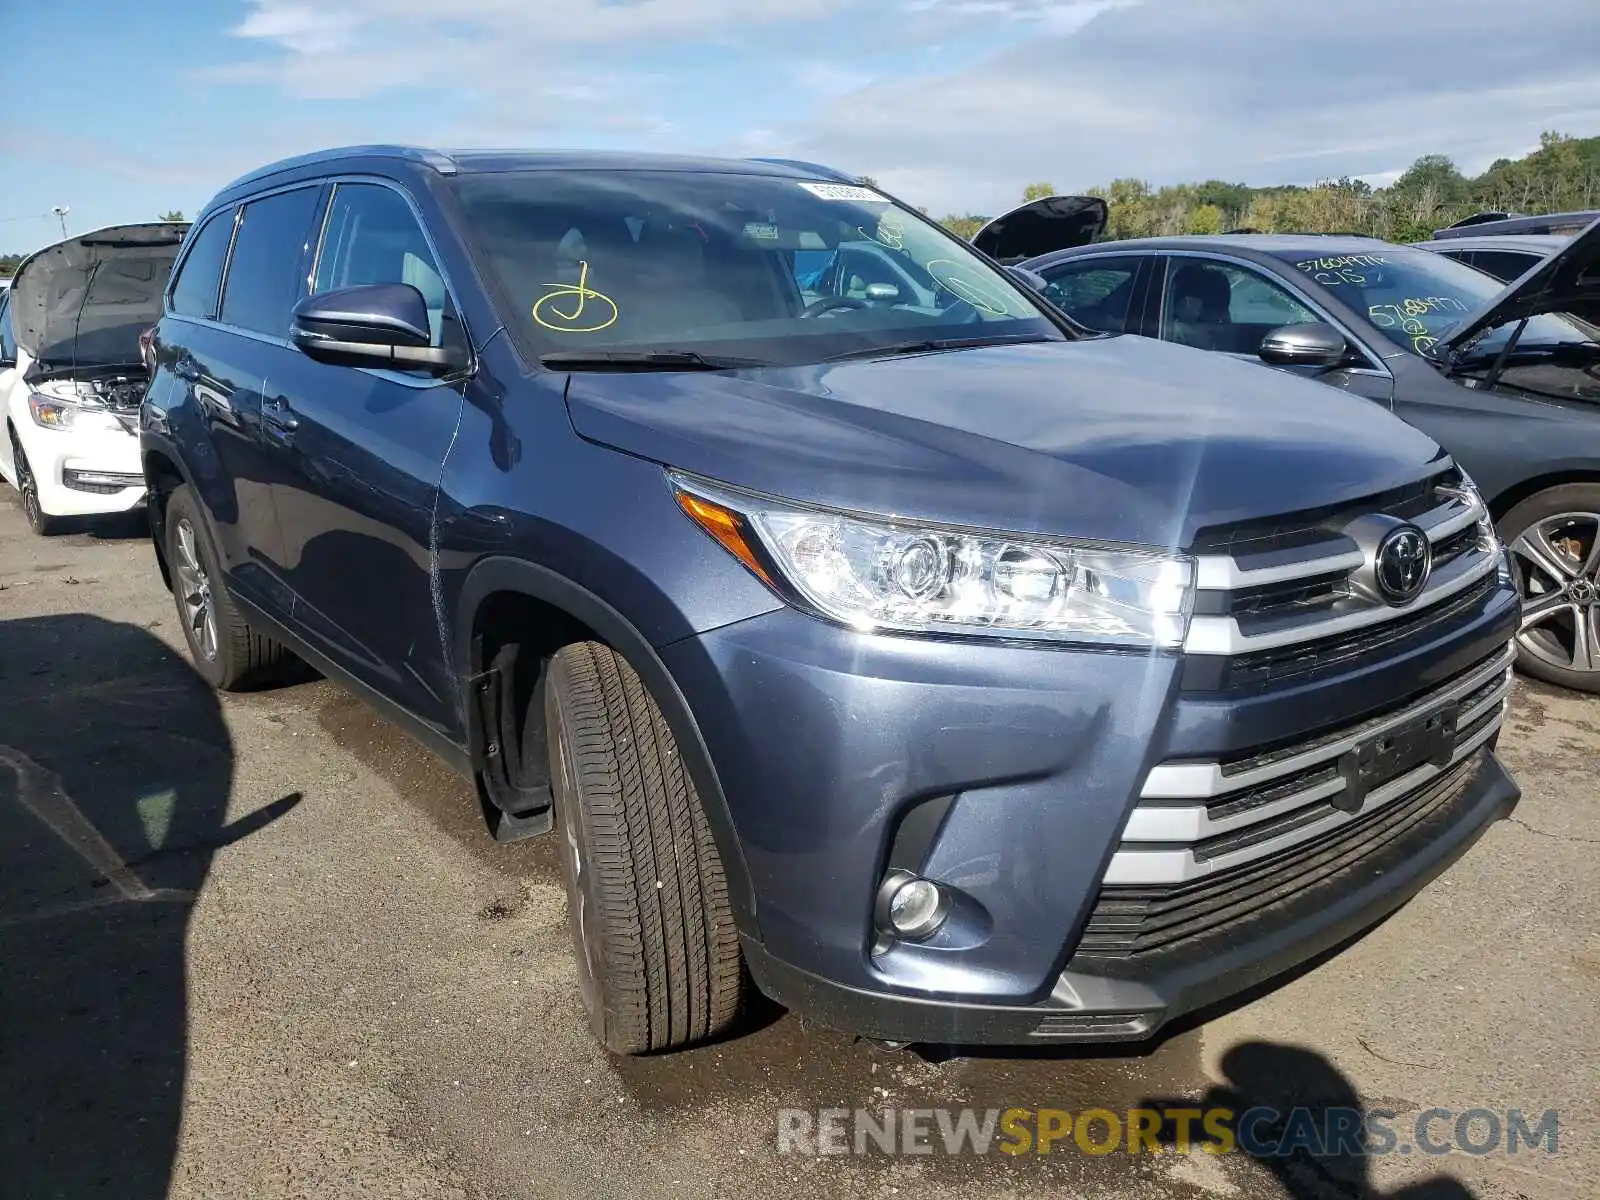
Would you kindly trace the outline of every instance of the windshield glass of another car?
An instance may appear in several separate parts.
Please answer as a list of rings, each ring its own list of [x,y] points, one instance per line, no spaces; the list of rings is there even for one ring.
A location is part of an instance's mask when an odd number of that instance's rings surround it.
[[[783,365],[820,361],[843,352],[920,339],[1060,339],[1065,336],[1029,295],[952,236],[869,188],[821,181],[727,172],[537,170],[460,176],[453,183],[465,217],[464,232],[498,284],[512,334],[536,356],[553,351],[691,351]]]
[[[1386,245],[1365,253],[1312,255],[1301,251],[1280,253],[1310,280],[1330,291],[1365,316],[1396,345],[1423,354],[1452,329],[1502,291],[1506,285],[1484,273],[1434,253]],[[1580,344],[1592,341],[1593,330],[1586,324],[1556,313],[1533,318],[1519,340],[1519,348]],[[1495,353],[1510,337],[1511,328],[1503,327],[1489,331],[1474,349],[1478,353]]]

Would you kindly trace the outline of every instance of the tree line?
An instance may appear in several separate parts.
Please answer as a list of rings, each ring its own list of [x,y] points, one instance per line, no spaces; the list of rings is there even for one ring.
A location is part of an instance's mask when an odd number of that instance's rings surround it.
[[[1397,242],[1427,240],[1435,230],[1479,211],[1504,211],[1531,214],[1600,208],[1600,137],[1579,138],[1555,132],[1542,133],[1538,149],[1520,160],[1499,159],[1477,178],[1463,175],[1448,156],[1424,155],[1390,185],[1378,188],[1349,177],[1322,181],[1310,186],[1253,187],[1218,180],[1154,187],[1139,178],[1121,178],[1086,192],[1106,199],[1110,210],[1105,238],[1212,234],[1247,228],[1261,232],[1357,233]],[[939,223],[967,240],[990,218],[974,214],[950,214]],[[1026,188],[1023,201],[1056,194],[1053,184],[1041,181]]]

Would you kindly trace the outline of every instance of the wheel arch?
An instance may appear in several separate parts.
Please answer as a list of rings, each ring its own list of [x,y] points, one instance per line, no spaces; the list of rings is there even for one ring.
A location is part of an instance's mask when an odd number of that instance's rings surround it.
[[[694,713],[680,687],[650,642],[625,615],[594,593],[560,573],[527,561],[497,556],[483,560],[470,571],[459,598],[453,648],[462,678],[461,704],[467,726],[469,750],[474,771],[484,768],[485,740],[474,695],[477,680],[487,668],[498,636],[492,627],[499,619],[543,624],[534,642],[537,653],[545,658],[572,641],[591,639],[606,644],[630,664],[662,711],[699,795],[722,862],[733,912],[741,932],[759,940],[754,894],[727,800]]]
[[[190,482],[177,459],[163,450],[147,447],[140,453],[147,486],[147,517],[158,568],[167,589],[172,590],[171,571],[165,551],[165,519],[167,504],[174,490]]]
[[[1519,481],[1507,487],[1488,501],[1492,518],[1497,523],[1519,504],[1537,494],[1555,487],[1577,483],[1600,484],[1600,463],[1552,471]]]

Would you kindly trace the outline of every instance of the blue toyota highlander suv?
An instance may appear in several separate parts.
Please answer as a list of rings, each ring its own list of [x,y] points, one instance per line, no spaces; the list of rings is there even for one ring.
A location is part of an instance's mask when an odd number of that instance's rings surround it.
[[[816,1019],[880,1039],[953,1043],[1144,1039],[1170,1018],[1264,980],[1365,928],[1418,891],[1517,801],[1493,750],[1505,711],[1518,598],[1477,489],[1429,438],[1354,396],[1178,346],[1089,332],[1034,298],[1025,282],[864,182],[804,163],[363,147],[279,162],[227,186],[195,222],[166,292],[140,426],[154,544],[199,673],[224,690],[265,685],[297,658],[344,682],[474,780],[492,833],[505,840],[551,832],[564,864],[582,997],[597,1036],[618,1053],[682,1046],[726,1029],[750,986]],[[871,245],[898,283],[816,265]]]

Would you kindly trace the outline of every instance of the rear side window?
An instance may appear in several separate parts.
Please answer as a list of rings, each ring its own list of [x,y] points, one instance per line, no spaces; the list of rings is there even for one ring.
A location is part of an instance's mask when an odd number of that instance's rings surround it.
[[[1502,281],[1509,282],[1518,278],[1534,266],[1539,260],[1538,256],[1509,251],[1487,250],[1474,251],[1471,261],[1472,265]]]
[[[370,184],[339,184],[335,191],[316,268],[314,289],[317,293],[365,284],[406,283],[419,289],[427,305],[433,345],[442,345],[442,323],[446,305],[446,289],[420,225],[403,197],[388,187]]]
[[[218,292],[234,225],[234,210],[230,208],[218,213],[196,232],[191,234],[195,241],[184,261],[171,293],[171,308],[174,313],[186,316],[209,318],[215,315]]]
[[[269,196],[247,203],[236,235],[221,308],[221,321],[249,330],[279,336],[288,335],[292,307],[304,291],[305,280],[301,270],[320,194],[319,187],[306,187]]]
[[[1124,333],[1139,262],[1136,257],[1085,260],[1046,270],[1045,297],[1083,325],[1105,333]]]

